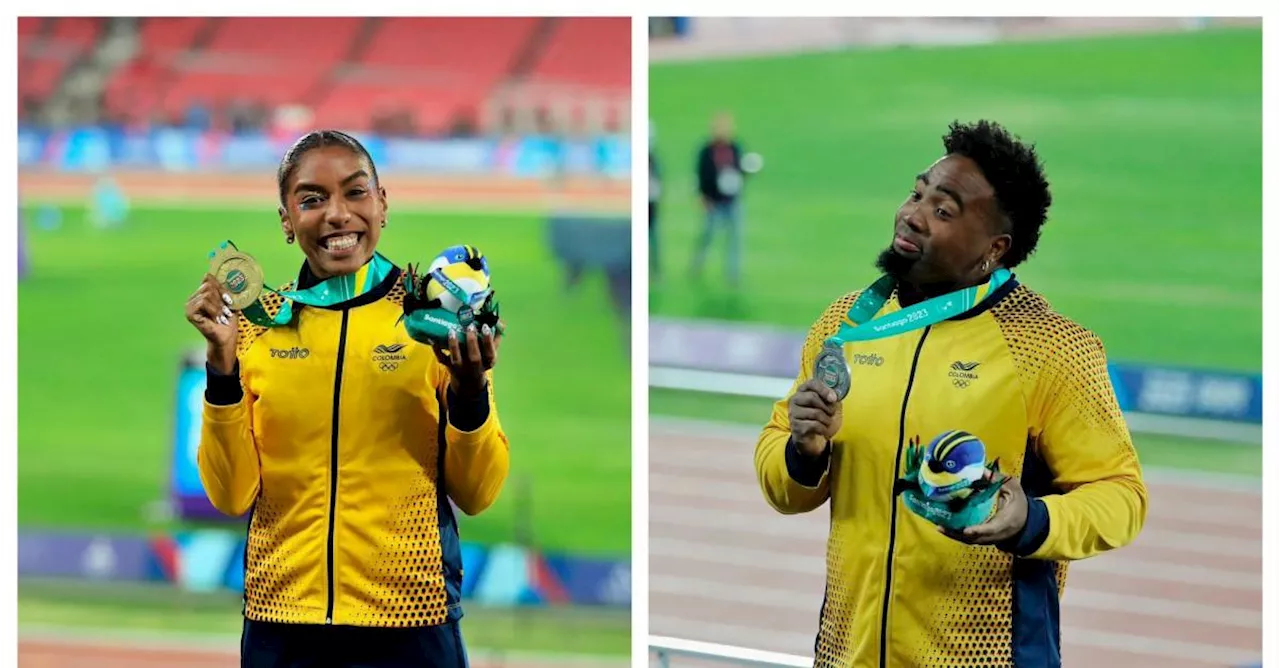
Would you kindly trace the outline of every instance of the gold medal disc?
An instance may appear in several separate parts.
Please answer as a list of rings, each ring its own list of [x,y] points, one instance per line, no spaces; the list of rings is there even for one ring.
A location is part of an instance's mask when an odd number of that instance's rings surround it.
[[[260,266],[250,255],[237,250],[227,249],[215,255],[211,262],[211,272],[221,287],[231,299],[230,309],[241,311],[254,303],[261,295],[264,285],[263,272]]]

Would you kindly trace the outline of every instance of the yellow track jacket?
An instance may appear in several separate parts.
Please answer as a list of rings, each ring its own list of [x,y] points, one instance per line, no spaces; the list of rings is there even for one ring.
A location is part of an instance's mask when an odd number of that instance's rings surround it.
[[[213,506],[234,517],[252,509],[246,551],[245,616],[258,621],[388,627],[437,625],[460,617],[461,559],[457,526],[449,501],[468,514],[480,513],[496,499],[508,473],[508,446],[491,392],[475,405],[452,407],[477,425],[450,414],[449,372],[428,347],[413,341],[398,323],[404,293],[396,269],[376,288],[336,308],[299,307],[292,325],[267,329],[239,319],[238,378],[210,373],[198,458],[199,474]],[[279,311],[279,296],[264,292],[263,303],[271,315]]]
[[[779,513],[812,512],[828,501],[831,518],[827,558],[827,582],[815,647],[816,667],[1059,667],[1059,603],[1068,564],[1127,544],[1137,536],[1146,517],[1147,495],[1134,449],[1111,385],[1102,344],[1094,334],[1053,312],[1041,297],[1012,279],[969,312],[940,324],[895,337],[845,345],[853,385],[844,402],[842,427],[822,459],[805,459],[790,441],[787,399],[778,401],[757,445],[754,462],[765,498]],[[939,534],[934,526],[910,512],[894,492],[894,481],[902,474],[906,443],[917,435],[923,444],[951,428],[977,434],[1004,473],[1019,476],[1031,502],[1025,531],[1002,546],[969,546]],[[834,334],[856,297],[856,292],[834,302],[808,332],[796,386],[811,377],[814,360],[825,339]],[[894,294],[880,314],[900,309]]]

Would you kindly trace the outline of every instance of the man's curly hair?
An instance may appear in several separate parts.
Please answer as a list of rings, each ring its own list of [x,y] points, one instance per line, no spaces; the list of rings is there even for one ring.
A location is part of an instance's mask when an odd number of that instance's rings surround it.
[[[1011,244],[1001,261],[1005,267],[1012,268],[1023,262],[1036,248],[1052,199],[1042,165],[1033,145],[1024,144],[996,122],[981,120],[973,124],[951,123],[943,140],[947,154],[963,155],[974,161],[994,190],[997,206],[1010,225]]]

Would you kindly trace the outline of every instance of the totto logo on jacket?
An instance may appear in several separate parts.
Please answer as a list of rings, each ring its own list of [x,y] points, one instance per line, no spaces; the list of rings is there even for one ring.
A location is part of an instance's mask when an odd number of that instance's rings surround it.
[[[1054,312],[1032,291],[1012,280],[966,314],[901,336],[845,344],[846,360],[873,355],[884,360],[882,365],[851,364],[852,386],[843,406],[843,422],[826,460],[807,461],[789,447],[788,396],[777,403],[756,447],[755,465],[766,501],[781,513],[808,512],[830,503],[826,591],[815,642],[816,666],[868,668],[970,666],[1044,668],[1060,666],[1058,608],[1069,561],[1094,556],[1133,541],[1144,522],[1148,498],[1130,436],[1111,387],[1102,344],[1095,335]],[[906,443],[917,437],[924,442],[949,430],[962,430],[978,436],[1006,474],[1019,476],[1031,502],[1025,531],[1005,546],[970,546],[940,534],[936,527],[907,510],[893,488],[902,472]],[[824,340],[835,333],[857,294],[850,294],[834,302],[809,332],[796,386],[807,380]],[[896,295],[881,312],[897,310]]]
[[[252,510],[246,555],[245,616],[254,621],[392,627],[429,626],[460,618],[461,561],[458,531],[450,501],[468,515],[482,511],[496,499],[509,467],[508,442],[499,421],[491,384],[482,424],[463,432],[449,420],[449,374],[429,348],[412,341],[398,324],[403,296],[396,271],[379,287],[341,308],[300,308],[292,325],[267,329],[240,320],[238,358],[243,397],[231,406],[206,403],[198,466],[208,497],[219,510],[235,516]],[[263,299],[271,316],[279,309],[279,298],[271,293]]]

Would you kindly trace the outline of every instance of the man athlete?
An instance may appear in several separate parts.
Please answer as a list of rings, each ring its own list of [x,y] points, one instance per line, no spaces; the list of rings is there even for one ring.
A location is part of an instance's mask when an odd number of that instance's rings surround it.
[[[1036,152],[993,122],[953,123],[943,139],[945,155],[922,172],[895,217],[892,242],[876,262],[891,282],[870,329],[858,329],[871,315],[851,320],[850,310],[860,292],[837,299],[810,329],[792,394],[777,402],[756,446],[755,463],[761,489],[771,506],[783,514],[809,512],[830,501],[827,582],[815,648],[815,666],[893,667],[904,666],[1060,667],[1059,603],[1068,563],[1130,544],[1144,524],[1148,499],[1138,460],[1109,379],[1103,347],[1097,336],[1056,312],[1009,272],[1034,252],[1052,199]],[[946,532],[905,509],[894,483],[902,475],[905,445],[916,439],[923,445],[951,429],[976,435],[1010,479],[1001,488],[993,517],[962,532]],[[843,351],[851,381],[845,398],[812,377],[816,357],[831,336]],[[873,335],[874,324],[906,308],[922,314],[894,336]],[[973,298],[962,312],[938,310],[938,299],[958,294]]]

